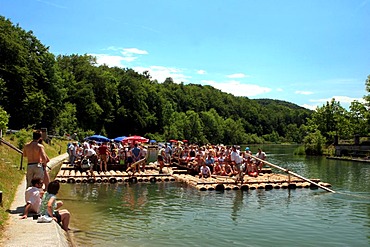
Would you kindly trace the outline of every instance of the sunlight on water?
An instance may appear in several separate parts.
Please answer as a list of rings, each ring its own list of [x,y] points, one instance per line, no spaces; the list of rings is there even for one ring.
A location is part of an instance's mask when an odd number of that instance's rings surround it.
[[[281,165],[291,166],[294,171],[310,177],[316,177],[332,184],[339,193],[333,194],[321,190],[303,189],[288,190],[284,189],[243,191],[199,191],[184,184],[173,182],[125,184],[64,184],[59,195],[72,214],[71,227],[76,230],[72,234],[78,246],[284,246],[370,246],[370,195],[368,175],[370,168],[363,165],[354,166],[331,163],[324,159],[308,159],[304,157],[291,157],[275,155],[268,161]]]

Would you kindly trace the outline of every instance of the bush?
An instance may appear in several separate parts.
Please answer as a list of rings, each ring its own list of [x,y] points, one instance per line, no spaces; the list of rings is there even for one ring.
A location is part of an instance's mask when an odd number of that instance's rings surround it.
[[[305,147],[304,146],[301,146],[297,147],[294,151],[294,155],[305,155]]]

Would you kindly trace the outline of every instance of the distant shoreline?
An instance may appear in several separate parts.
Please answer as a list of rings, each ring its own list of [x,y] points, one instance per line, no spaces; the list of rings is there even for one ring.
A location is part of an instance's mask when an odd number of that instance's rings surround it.
[[[366,163],[370,163],[370,159],[359,158],[345,157],[328,156],[327,156],[326,158],[329,159],[341,160],[348,161],[362,162]]]

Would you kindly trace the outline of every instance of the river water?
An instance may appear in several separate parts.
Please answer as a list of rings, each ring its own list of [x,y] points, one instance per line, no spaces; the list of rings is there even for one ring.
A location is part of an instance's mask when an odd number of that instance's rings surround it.
[[[370,164],[344,161],[328,160],[322,157],[293,156],[293,151],[296,146],[262,146],[268,157],[269,162],[289,169],[308,178],[318,178],[333,185],[332,189],[339,193],[334,194],[318,189],[301,188],[292,190],[284,189],[240,191],[199,191],[182,183],[168,182],[125,184],[63,184],[57,198],[64,200],[64,205],[71,213],[71,232],[77,246],[283,246],[370,246]]]

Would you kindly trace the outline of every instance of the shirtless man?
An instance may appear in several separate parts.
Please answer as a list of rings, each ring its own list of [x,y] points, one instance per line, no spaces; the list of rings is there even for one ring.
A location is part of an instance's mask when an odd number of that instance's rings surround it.
[[[43,179],[44,175],[44,169],[46,169],[46,165],[49,161],[49,159],[45,152],[44,147],[43,145],[38,143],[38,142],[41,138],[41,132],[39,131],[34,131],[33,134],[33,140],[24,146],[23,153],[23,157],[27,157],[28,161],[26,178],[27,182],[27,188],[32,186],[30,181],[34,178],[39,178]]]

